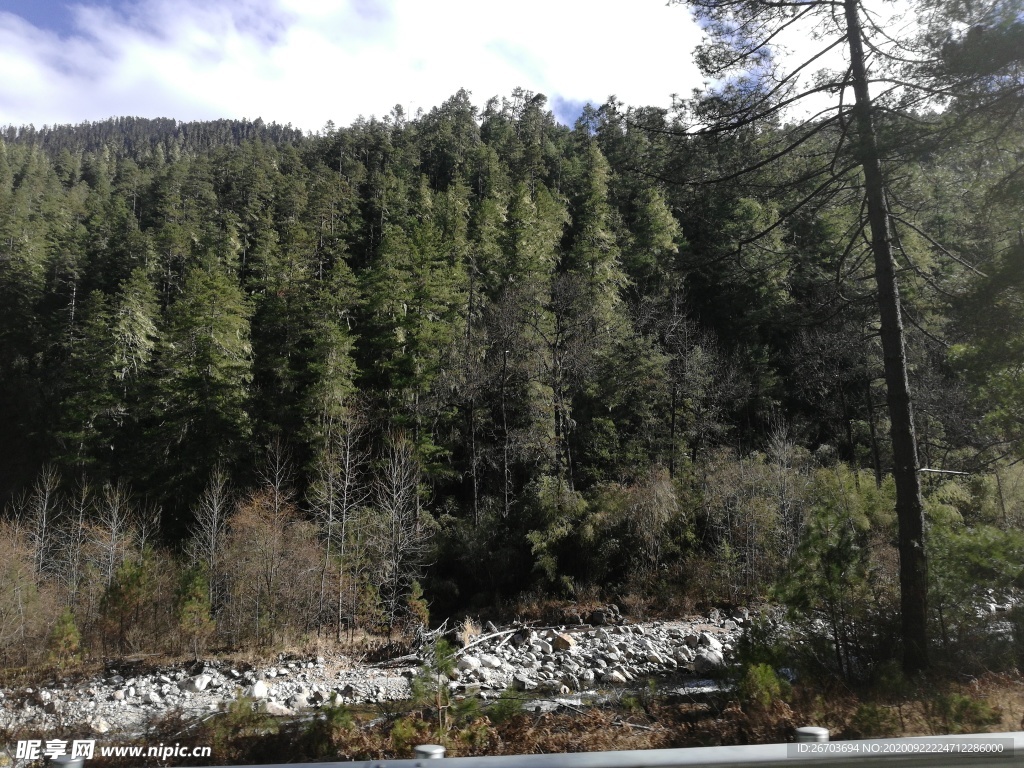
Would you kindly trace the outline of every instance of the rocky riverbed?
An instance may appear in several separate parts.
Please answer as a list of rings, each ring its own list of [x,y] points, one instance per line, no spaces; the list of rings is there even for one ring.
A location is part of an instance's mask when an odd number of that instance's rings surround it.
[[[223,710],[233,701],[245,695],[268,714],[290,718],[327,705],[367,705],[409,699],[411,679],[419,673],[421,660],[408,657],[382,665],[361,664],[340,655],[308,658],[280,656],[271,663],[255,665],[213,660],[156,668],[129,661],[109,664],[102,675],[51,680],[41,685],[0,689],[0,728],[45,733],[61,727],[87,728],[95,734],[141,732],[152,721],[178,712],[186,721],[203,719]],[[613,611],[606,611],[585,624],[553,627],[494,627],[458,651],[456,671],[448,683],[455,692],[492,696],[509,687],[517,690],[561,694],[627,685],[634,681],[673,674],[704,675],[727,664],[747,616],[745,610],[728,616],[716,611],[709,617],[691,620],[626,623]]]

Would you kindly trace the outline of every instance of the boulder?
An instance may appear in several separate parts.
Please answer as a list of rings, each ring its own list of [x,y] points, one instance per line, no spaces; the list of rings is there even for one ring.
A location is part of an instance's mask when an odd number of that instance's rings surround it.
[[[724,660],[720,652],[712,649],[705,649],[694,658],[694,671],[699,674],[704,674],[714,670],[719,669],[724,666]]]
[[[179,688],[184,691],[189,692],[202,692],[207,688],[211,680],[211,676],[204,674],[200,674],[179,683]]]
[[[481,659],[474,656],[467,656],[462,657],[457,663],[457,667],[460,671],[467,672],[474,671],[480,668],[482,664]]]
[[[552,648],[557,651],[566,651],[577,646],[576,640],[570,635],[566,633],[557,634],[552,640],[551,643]]]
[[[537,683],[532,679],[522,674],[515,674],[512,679],[512,686],[514,690],[521,691],[526,691],[533,690],[537,687]]]
[[[622,670],[617,668],[605,672],[602,676],[602,682],[614,684],[626,684],[627,679]]]
[[[704,647],[706,647],[714,651],[721,652],[722,648],[722,643],[714,636],[707,632],[702,632],[699,637],[699,644]]]

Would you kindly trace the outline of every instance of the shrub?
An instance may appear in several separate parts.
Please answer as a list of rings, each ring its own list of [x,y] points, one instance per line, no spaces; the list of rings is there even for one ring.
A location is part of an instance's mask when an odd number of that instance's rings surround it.
[[[816,471],[812,481],[810,514],[798,552],[779,591],[794,621],[801,623],[808,645],[820,664],[847,680],[870,677],[873,668],[891,656],[896,645],[891,640],[894,630],[892,617],[899,615],[892,541],[894,537],[894,487],[891,477],[879,488],[867,473],[853,471],[842,465]],[[816,655],[817,648],[830,652]]]
[[[506,722],[522,712],[523,700],[518,693],[510,688],[508,688],[503,691],[498,699],[489,704],[486,710],[487,717],[495,724],[501,724]]]
[[[347,708],[330,706],[322,709],[307,726],[303,735],[303,740],[308,754],[315,759],[320,759],[331,754],[333,748],[341,735],[351,733],[355,728],[355,722],[351,713]]]
[[[75,658],[80,651],[81,637],[73,613],[69,607],[65,607],[59,616],[47,640],[47,646],[50,661],[59,664],[63,664]]]
[[[410,587],[410,593],[406,599],[406,605],[411,623],[415,626],[418,625],[424,627],[429,626],[430,617],[428,604],[424,596],[423,588],[418,580],[413,580]]]
[[[789,698],[791,691],[789,684],[785,681],[780,679],[772,667],[766,664],[756,664],[747,666],[738,684],[737,691],[742,705],[745,711],[769,711],[774,701],[784,701]]]
[[[900,732],[900,722],[896,714],[887,706],[869,702],[859,704],[853,716],[847,725],[844,735],[853,738],[875,738],[890,737]]]
[[[985,732],[989,726],[1001,723],[1002,713],[1000,709],[989,704],[985,700],[961,693],[953,692],[948,694],[941,694],[925,704],[925,715],[934,733],[943,733],[947,734]]]

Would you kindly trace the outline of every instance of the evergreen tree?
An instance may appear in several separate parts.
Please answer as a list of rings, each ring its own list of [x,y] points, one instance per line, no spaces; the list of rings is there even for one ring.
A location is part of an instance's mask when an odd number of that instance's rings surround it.
[[[141,458],[152,468],[147,472],[168,500],[179,499],[169,523],[183,534],[187,505],[196,499],[203,488],[210,468],[222,463],[230,467],[249,452],[247,441],[250,431],[247,385],[251,379],[251,348],[249,338],[250,304],[218,263],[189,270],[181,297],[169,308],[153,364],[154,376],[147,399],[147,424],[153,452]]]

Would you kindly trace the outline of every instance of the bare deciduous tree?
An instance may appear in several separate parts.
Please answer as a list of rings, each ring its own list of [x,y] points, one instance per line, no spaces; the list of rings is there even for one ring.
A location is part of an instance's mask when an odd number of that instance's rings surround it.
[[[187,547],[188,554],[193,564],[202,564],[206,572],[210,605],[216,605],[216,587],[218,576],[219,559],[223,552],[225,538],[227,534],[227,523],[232,504],[228,476],[223,467],[218,466],[212,473],[208,484],[194,510],[194,523],[191,538]]]
[[[413,445],[401,434],[390,436],[385,446],[380,468],[373,485],[373,495],[376,514],[374,545],[379,572],[380,595],[385,617],[390,632],[399,619],[403,598],[424,565],[430,533],[425,520],[419,515],[420,468]]]
[[[313,516],[319,527],[324,545],[324,557],[321,571],[318,610],[318,633],[322,630],[323,617],[326,612],[326,586],[332,555],[337,559],[337,637],[340,641],[345,620],[346,572],[352,573],[350,577],[354,582],[360,552],[349,564],[347,555],[352,544],[364,541],[363,537],[353,536],[355,527],[359,522],[359,513],[369,496],[365,475],[369,459],[364,446],[367,429],[365,421],[357,411],[350,409],[342,416],[328,423],[326,445],[315,465],[315,478],[309,490],[308,499]]]
[[[117,569],[137,548],[138,534],[130,490],[123,483],[119,482],[115,485],[105,484],[96,508],[95,522],[90,526],[89,547],[91,560],[101,576],[105,588],[109,588],[113,582]]]
[[[26,532],[33,551],[33,566],[38,579],[46,573],[53,570],[53,558],[55,554],[57,521],[62,512],[62,505],[59,493],[61,478],[57,470],[49,464],[42,469],[20,511],[25,520],[22,527]]]
[[[58,528],[57,535],[60,554],[58,567],[55,574],[63,593],[63,598],[67,606],[76,606],[85,571],[85,552],[88,533],[88,523],[94,504],[92,489],[84,478],[79,483],[68,503],[67,514],[63,516],[63,524]]]

